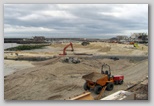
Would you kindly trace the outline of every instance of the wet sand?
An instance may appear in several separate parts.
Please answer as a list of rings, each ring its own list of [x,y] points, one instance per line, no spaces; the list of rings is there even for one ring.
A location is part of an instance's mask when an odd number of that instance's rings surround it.
[[[34,67],[34,65],[32,65],[30,61],[22,61],[8,60],[4,60],[4,76],[9,75],[16,71],[22,70],[28,68]]]

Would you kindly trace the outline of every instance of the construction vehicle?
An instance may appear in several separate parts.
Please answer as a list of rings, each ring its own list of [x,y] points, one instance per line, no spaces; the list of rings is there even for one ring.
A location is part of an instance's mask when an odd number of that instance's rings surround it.
[[[137,50],[139,47],[137,42],[136,42],[130,42],[131,46],[132,44]]]
[[[119,83],[120,85],[124,83],[123,82],[124,76],[122,75],[114,75],[113,80],[114,80],[114,84],[118,85]]]
[[[134,44],[133,40],[132,42],[130,42],[131,45],[135,45]]]
[[[73,46],[73,45],[70,41],[70,44],[66,45],[63,50],[63,54],[58,54],[61,55],[67,55],[66,50],[70,45],[72,49],[71,51],[74,51]]]
[[[138,43],[134,43],[133,45],[135,48],[139,48]]]
[[[111,78],[110,66],[106,64],[103,64],[102,66],[101,73],[95,72],[93,72],[89,74],[83,76],[82,78],[86,81],[84,85],[84,90],[87,90],[94,89],[95,94],[99,94],[101,92],[102,88],[106,86],[106,90],[110,91],[113,90],[114,85],[114,81],[112,76]],[[105,66],[106,66],[110,69],[105,71],[103,70]]]
[[[86,46],[90,44],[88,41],[85,41],[81,43],[81,45]]]
[[[101,73],[95,72],[93,72],[89,74],[82,76],[82,78],[86,81],[83,87],[84,89],[84,90],[88,91],[86,90],[94,89],[94,93],[96,94],[100,94],[100,93],[102,90],[102,88],[106,87],[106,90],[109,91],[113,90],[115,81],[116,81],[116,83],[120,80],[121,82],[121,79],[123,83],[124,76],[123,78],[122,75],[116,76],[117,77],[111,76],[111,73],[110,66],[104,63],[101,68]],[[105,69],[107,68],[107,70],[103,70]]]

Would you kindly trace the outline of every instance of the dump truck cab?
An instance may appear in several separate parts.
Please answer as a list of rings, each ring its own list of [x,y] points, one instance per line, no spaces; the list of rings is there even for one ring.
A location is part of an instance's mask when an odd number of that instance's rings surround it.
[[[110,67],[109,65],[104,63],[101,68],[101,74],[104,74],[108,76],[108,77],[110,81],[111,76],[111,72]]]

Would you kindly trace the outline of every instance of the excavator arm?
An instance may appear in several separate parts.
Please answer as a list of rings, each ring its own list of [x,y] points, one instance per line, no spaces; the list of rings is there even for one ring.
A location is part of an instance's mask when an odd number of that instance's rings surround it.
[[[66,54],[66,50],[70,45],[72,49],[71,51],[74,51],[73,46],[73,45],[70,41],[70,44],[66,45],[63,50],[63,54],[59,54],[62,55],[66,55],[67,53]]]

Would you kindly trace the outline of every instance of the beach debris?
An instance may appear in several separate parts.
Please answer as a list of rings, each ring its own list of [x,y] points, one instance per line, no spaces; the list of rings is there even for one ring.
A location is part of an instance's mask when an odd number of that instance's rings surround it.
[[[63,59],[62,62],[67,63],[74,63],[75,64],[80,63],[80,60],[77,58],[71,57],[67,57]]]

